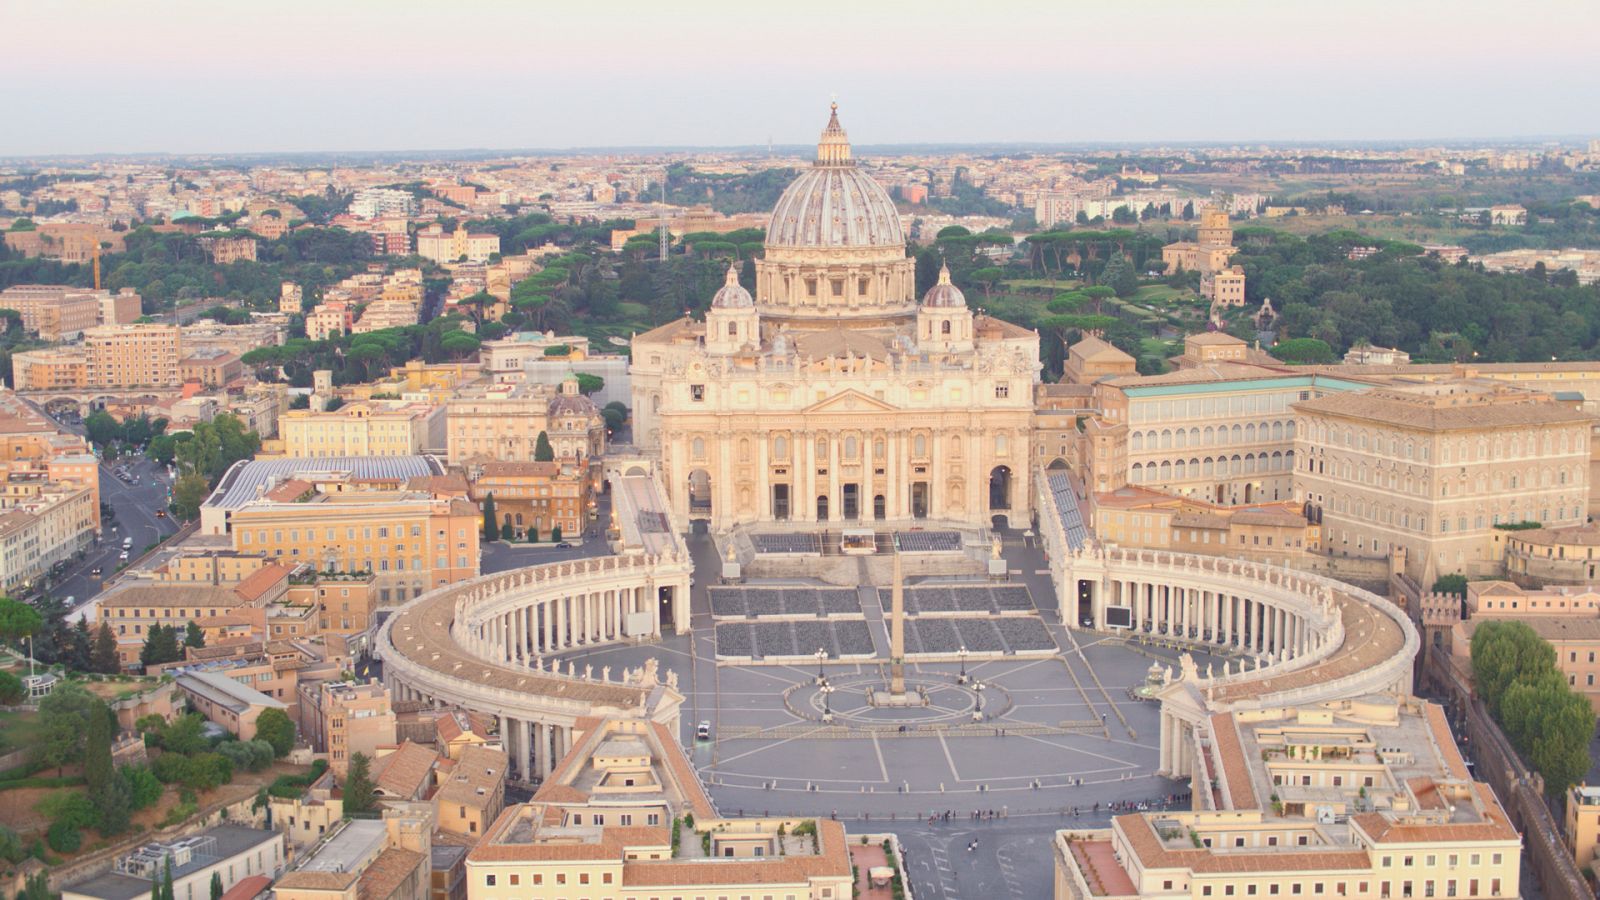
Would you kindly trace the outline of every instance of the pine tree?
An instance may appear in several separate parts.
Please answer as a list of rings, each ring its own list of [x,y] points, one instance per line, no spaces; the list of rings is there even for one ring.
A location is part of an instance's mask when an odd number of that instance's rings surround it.
[[[496,523],[494,492],[490,492],[485,498],[483,505],[483,523],[482,528],[484,540],[493,542],[498,536],[498,527]]]
[[[214,872],[210,884],[210,900],[220,900],[224,892],[223,885],[219,872]]]
[[[168,628],[157,624],[151,626],[139,660],[146,666],[177,661],[182,658],[175,627]]]
[[[542,462],[549,462],[554,461],[555,457],[553,449],[547,434],[544,430],[537,435],[534,457],[535,461]]]
[[[197,622],[191,620],[186,627],[185,635],[183,643],[185,647],[196,648],[203,648],[205,645],[205,639],[203,631]]]
[[[350,758],[349,768],[343,791],[343,809],[345,817],[372,812],[376,805],[375,786],[370,777],[370,762],[365,754],[356,751]]]
[[[93,636],[90,630],[87,617],[80,617],[75,625],[71,641],[71,668],[81,671],[89,671],[93,646]]]
[[[161,900],[175,900],[171,857],[167,856],[165,860],[161,889]]]
[[[102,620],[91,654],[90,669],[94,672],[105,674],[118,674],[121,668],[116,639],[108,623]]]
[[[111,713],[103,702],[96,701],[89,713],[86,727],[85,748],[83,767],[88,796],[98,804],[106,794],[109,785],[115,776],[111,753]]]

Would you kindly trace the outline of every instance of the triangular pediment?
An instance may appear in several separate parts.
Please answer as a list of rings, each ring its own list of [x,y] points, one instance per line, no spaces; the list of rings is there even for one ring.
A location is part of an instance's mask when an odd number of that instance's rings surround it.
[[[801,411],[806,414],[819,413],[857,412],[864,413],[898,411],[897,407],[854,389],[850,389],[818,401]]]

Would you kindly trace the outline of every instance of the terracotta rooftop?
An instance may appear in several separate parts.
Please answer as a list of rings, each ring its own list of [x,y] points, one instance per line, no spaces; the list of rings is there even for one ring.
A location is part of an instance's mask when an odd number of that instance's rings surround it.
[[[252,604],[271,591],[274,587],[287,580],[291,572],[289,568],[276,562],[269,562],[238,583],[232,590],[247,602]]]
[[[509,756],[504,752],[482,746],[469,746],[464,749],[459,761],[444,780],[435,796],[442,802],[471,806],[482,809],[490,807],[503,799]]]
[[[1244,758],[1242,746],[1234,718],[1230,713],[1212,714],[1210,723],[1213,743],[1220,762],[1227,789],[1228,808],[1235,810],[1249,810],[1258,808],[1258,801],[1252,787],[1248,761]]]
[[[1548,395],[1519,391],[1466,393],[1459,396],[1381,389],[1371,391],[1334,393],[1293,404],[1293,409],[1300,412],[1356,419],[1424,431],[1473,430],[1487,428],[1590,423],[1595,417],[1564,404],[1550,401]]]
[[[1147,869],[1184,868],[1202,874],[1295,872],[1312,869],[1364,871],[1370,869],[1371,863],[1366,851],[1349,849],[1286,851],[1276,847],[1255,850],[1230,848],[1219,852],[1211,848],[1168,848],[1156,832],[1149,818],[1139,814],[1115,816],[1113,822],[1126,836],[1131,850],[1138,858],[1141,866]]]
[[[374,859],[361,874],[357,890],[358,900],[384,900],[389,897],[421,866],[426,868],[427,858],[421,853],[396,847],[392,847],[385,850]]]
[[[405,799],[412,799],[424,797],[439,757],[433,748],[406,741],[393,752],[379,758],[373,763],[371,769],[372,779],[376,786],[388,794]]]

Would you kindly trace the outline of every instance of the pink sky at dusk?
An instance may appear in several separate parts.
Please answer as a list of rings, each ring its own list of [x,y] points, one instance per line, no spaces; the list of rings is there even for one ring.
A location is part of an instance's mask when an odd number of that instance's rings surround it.
[[[0,60],[8,127],[0,132],[0,155],[91,152],[418,149],[798,143],[813,141],[829,97],[837,93],[846,125],[857,142],[1116,142],[1386,140],[1599,135],[1600,68],[1591,62],[1600,6],[1592,0],[1541,0],[1531,3],[1258,0],[968,3],[936,2],[681,3],[415,2],[408,0],[286,0],[278,3],[0,0],[0,31],[13,37]]]

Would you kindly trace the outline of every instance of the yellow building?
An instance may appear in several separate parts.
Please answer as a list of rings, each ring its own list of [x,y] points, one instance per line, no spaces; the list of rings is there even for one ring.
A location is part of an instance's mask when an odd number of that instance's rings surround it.
[[[452,263],[463,258],[473,262],[484,262],[500,251],[500,240],[498,235],[491,233],[469,233],[463,224],[453,232],[445,232],[438,224],[427,227],[417,233],[417,254],[438,264]]]
[[[946,271],[917,303],[915,277],[901,221],[889,194],[851,159],[851,146],[834,112],[821,136],[816,162],[788,187],[775,207],[762,258],[757,260],[753,295],[731,267],[704,320],[681,319],[634,338],[632,361],[634,435],[640,447],[659,458],[675,520],[705,520],[717,531],[762,521],[865,522],[935,519],[988,527],[996,518],[1025,523],[1031,510],[1033,388],[1040,376],[1038,333],[973,311]]]
[[[1064,364],[1062,381],[1082,385],[1091,384],[1102,377],[1129,376],[1137,374],[1136,359],[1095,335],[1086,335],[1068,349],[1068,356]]]
[[[501,750],[480,746],[471,746],[463,749],[458,760],[441,779],[433,798],[436,826],[443,831],[475,839],[483,835],[504,809],[505,789],[508,765],[508,755]]]
[[[544,432],[556,459],[581,465],[605,453],[605,421],[594,403],[578,391],[576,379],[566,379],[558,390],[545,385],[526,382],[494,383],[469,387],[446,403],[448,460],[451,465],[491,461],[532,463],[535,459],[538,436]]]
[[[402,602],[432,588],[477,576],[480,520],[477,509],[467,500],[433,496],[424,491],[356,490],[348,492],[317,492],[308,488],[297,500],[264,498],[232,510],[229,525],[235,549],[249,553],[261,553],[292,567],[305,563],[322,572],[369,573],[373,576],[379,607]]]
[[[181,384],[179,362],[182,356],[179,327],[171,324],[149,323],[139,324],[98,326],[85,331],[84,336],[87,353],[86,383],[90,388],[159,387],[175,387]]]
[[[1196,782],[1191,811],[1130,813],[1114,817],[1109,828],[1058,830],[1054,844],[1057,900],[1147,897],[1194,898],[1346,897],[1355,900],[1397,900],[1408,897],[1512,898],[1520,896],[1521,838],[1489,786],[1473,780],[1455,745],[1442,709],[1424,701],[1373,697],[1329,707],[1276,709],[1213,714],[1199,726],[1192,748]]]
[[[1294,499],[1307,502],[1324,523],[1324,547],[1332,555],[1383,558],[1398,549],[1405,553],[1408,574],[1427,584],[1426,572],[1498,575],[1505,547],[1500,526],[1532,521],[1553,528],[1582,524],[1587,515],[1592,417],[1545,394],[1494,383],[1462,381],[1445,383],[1398,385],[1362,393],[1340,393],[1295,403]]]
[[[788,818],[730,819],[717,815],[675,737],[662,725],[638,720],[578,719],[574,744],[529,803],[506,809],[467,857],[468,895],[476,900],[537,900],[578,897],[600,900],[683,900],[708,897],[782,897],[809,900],[849,900],[853,876],[844,826],[833,820]],[[675,821],[681,834],[673,840]]]
[[[294,457],[390,456],[411,456],[430,451],[437,446],[435,432],[443,423],[443,409],[426,404],[382,401],[355,401],[331,411],[292,410],[281,415],[278,424],[284,455]]]
[[[47,390],[78,391],[88,386],[88,355],[82,347],[57,347],[16,352],[12,360],[13,371],[12,384],[16,391],[34,391]]]
[[[1579,868],[1595,866],[1597,853],[1600,848],[1600,788],[1580,784],[1569,789],[1566,804],[1565,837]]]
[[[366,684],[346,681],[303,683],[299,686],[299,734],[317,753],[326,754],[330,769],[343,779],[353,754],[361,753],[371,760],[377,757],[379,748],[396,744],[396,721],[387,689],[374,679]]]

